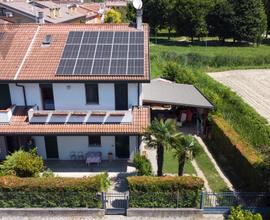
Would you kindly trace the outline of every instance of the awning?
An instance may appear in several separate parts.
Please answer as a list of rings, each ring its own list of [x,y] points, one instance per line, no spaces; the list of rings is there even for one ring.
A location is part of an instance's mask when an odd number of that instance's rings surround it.
[[[214,106],[195,86],[186,84],[180,84],[169,81],[161,78],[158,78],[150,81],[152,82],[147,84],[146,83],[142,85],[143,93],[143,100],[144,104],[162,104],[180,106],[194,107],[201,108],[212,109]]]

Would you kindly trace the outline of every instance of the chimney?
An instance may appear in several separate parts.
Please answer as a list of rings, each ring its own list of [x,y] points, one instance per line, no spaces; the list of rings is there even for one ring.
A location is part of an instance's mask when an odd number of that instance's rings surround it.
[[[50,17],[52,18],[55,18],[55,8],[51,8],[49,9],[50,13]]]
[[[61,17],[60,8],[61,7],[57,7],[56,9],[55,7],[55,13],[56,17]]]
[[[40,11],[38,13],[38,23],[40,24],[44,24],[45,23],[44,18],[44,12]]]
[[[137,9],[136,16],[137,14],[136,19],[136,27],[138,30],[142,30],[143,29],[142,22],[142,17],[143,13],[142,9]]]

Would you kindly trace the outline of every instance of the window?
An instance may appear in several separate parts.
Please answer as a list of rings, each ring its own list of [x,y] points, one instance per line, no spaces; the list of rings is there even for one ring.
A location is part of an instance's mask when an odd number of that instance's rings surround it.
[[[101,137],[99,136],[89,136],[89,146],[101,146]]]
[[[98,104],[99,102],[99,101],[98,84],[87,84],[85,85],[86,95],[86,103],[89,104]]]

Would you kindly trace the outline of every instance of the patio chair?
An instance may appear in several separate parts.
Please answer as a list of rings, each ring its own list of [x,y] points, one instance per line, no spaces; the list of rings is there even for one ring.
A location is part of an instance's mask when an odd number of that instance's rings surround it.
[[[70,159],[72,160],[76,160],[77,159],[76,154],[74,151],[71,151],[70,154]]]
[[[82,153],[81,151],[77,153],[77,159],[80,160],[84,160],[84,156],[83,151]]]
[[[88,152],[86,155],[86,162],[87,166],[93,163],[95,163],[99,165],[100,165],[102,156],[102,153],[100,152]]]

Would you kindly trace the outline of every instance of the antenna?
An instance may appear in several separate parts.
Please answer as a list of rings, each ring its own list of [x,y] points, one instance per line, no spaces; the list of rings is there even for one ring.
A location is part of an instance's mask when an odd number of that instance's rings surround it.
[[[143,4],[142,0],[133,0],[133,5],[134,7],[137,11],[136,16],[137,14],[136,19],[136,26],[138,30],[142,30],[143,29],[142,22],[142,8]]]
[[[142,0],[133,0],[133,5],[135,9],[140,10],[141,9],[143,5]]]

